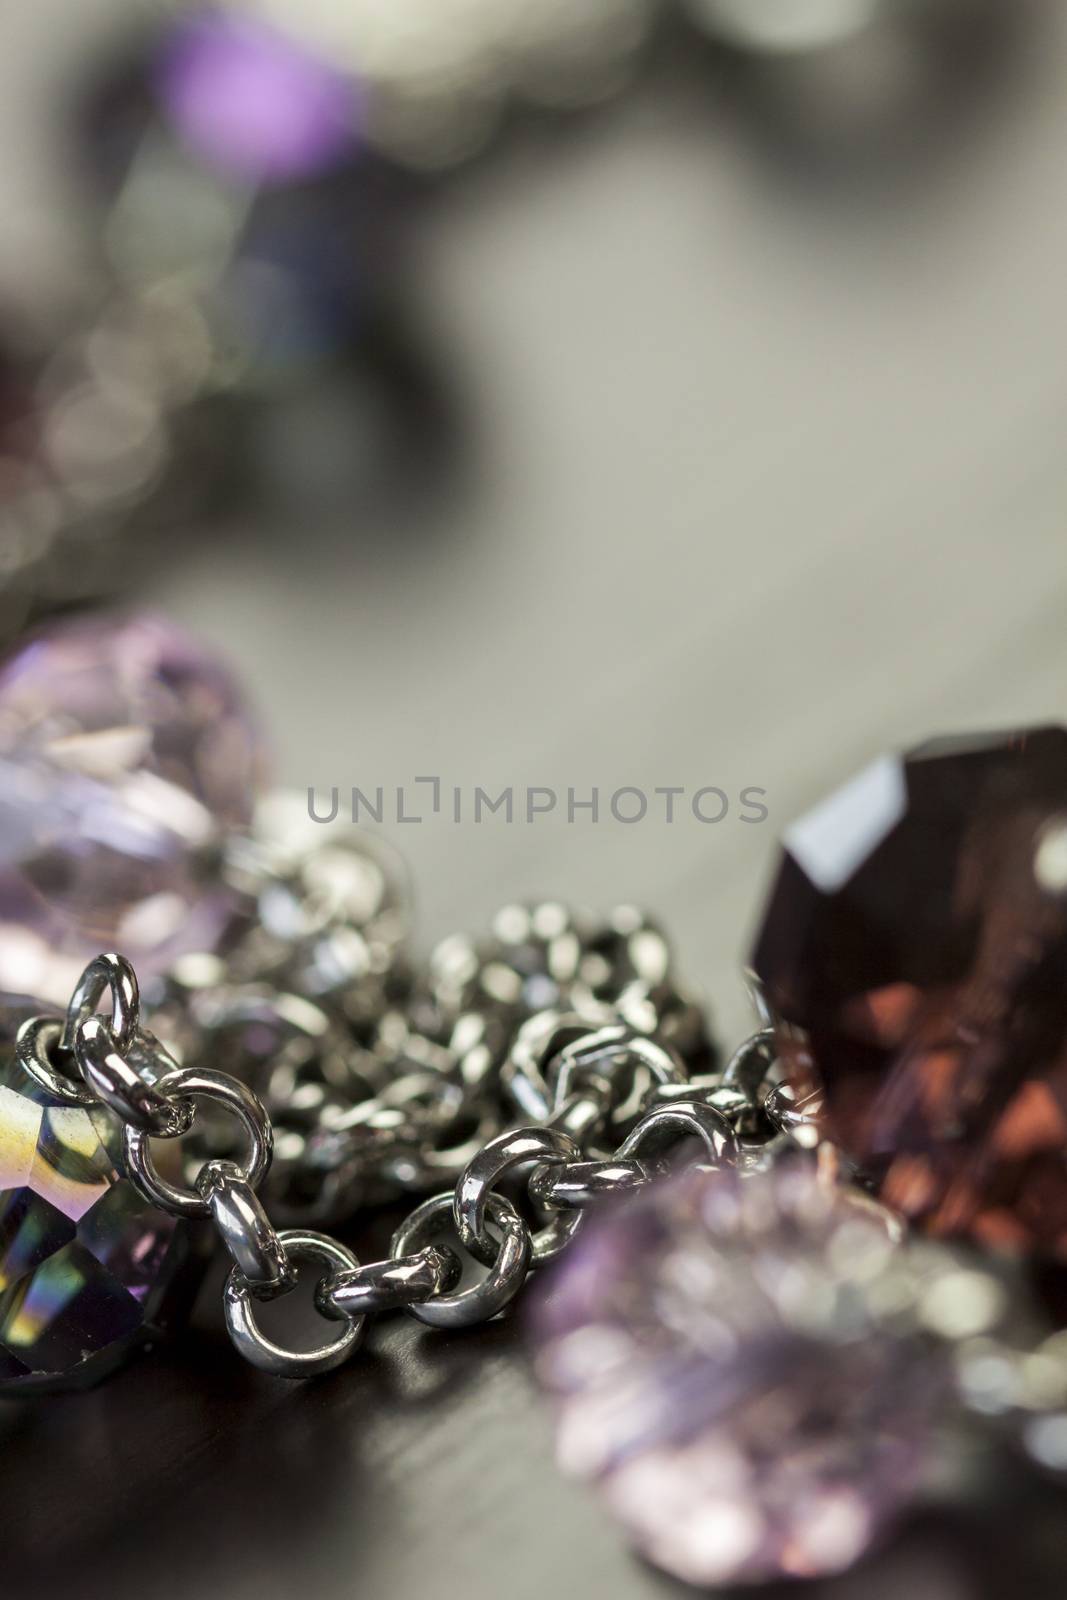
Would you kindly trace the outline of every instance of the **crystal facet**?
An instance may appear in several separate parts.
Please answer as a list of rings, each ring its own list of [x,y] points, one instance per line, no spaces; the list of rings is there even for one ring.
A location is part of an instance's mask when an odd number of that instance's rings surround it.
[[[798,1158],[743,1177],[732,1171],[701,1172],[650,1186],[620,1207],[589,1219],[536,1309],[537,1371],[559,1402],[559,1456],[565,1469],[593,1479],[639,1549],[659,1566],[691,1582],[718,1584],[830,1573],[852,1563],[912,1497],[926,1467],[929,1440],[950,1393],[945,1366],[911,1330],[893,1328],[876,1314],[867,1289],[895,1254],[884,1216],[854,1192],[824,1189],[808,1159]]]
[[[196,1280],[197,1255],[188,1226],[150,1207],[122,1174],[118,1121],[105,1110],[64,1104],[42,1087],[16,1060],[13,1045],[18,1023],[43,1008],[20,997],[0,996],[0,1393],[63,1389],[93,1382],[119,1363],[131,1349],[151,1338],[187,1303]]]
[[[30,640],[0,668],[0,987],[65,1001],[82,966],[101,949],[120,948],[144,976],[186,950],[213,947],[233,901],[220,887],[214,860],[223,830],[248,823],[258,782],[261,749],[230,673],[177,628],[155,616],[81,618],[53,625]]]
[[[883,1200],[937,1236],[970,1236],[990,1245],[1067,1256],[1067,731],[1050,727],[999,736],[937,741],[877,762],[791,828],[752,960],[777,1023],[782,1056],[796,1084],[821,1079],[829,1134],[875,1183]]]

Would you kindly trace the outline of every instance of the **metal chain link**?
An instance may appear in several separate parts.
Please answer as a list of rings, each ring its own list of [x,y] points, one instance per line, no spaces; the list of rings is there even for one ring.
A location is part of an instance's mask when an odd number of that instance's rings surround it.
[[[22,1029],[18,1049],[24,1067],[74,1104],[103,1100],[121,1121],[129,1177],[152,1204],[179,1217],[210,1218],[233,1262],[223,1291],[226,1326],[239,1353],[266,1372],[295,1379],[332,1369],[354,1351],[369,1315],[400,1309],[433,1327],[469,1327],[504,1311],[533,1271],[566,1249],[592,1207],[683,1166],[755,1165],[781,1144],[813,1142],[813,1107],[798,1104],[778,1076],[770,1035],[754,1034],[719,1072],[703,1014],[674,984],[668,946],[657,928],[630,907],[592,924],[555,903],[503,909],[484,942],[455,937],[438,946],[424,975],[415,977],[405,951],[401,891],[359,832],[319,849],[257,837],[231,841],[229,855],[246,907],[224,956],[188,958],[152,988],[155,1025],[168,1046],[142,1028],[138,978],[123,957],[103,954],[85,968],[63,1022],[39,1017]],[[432,1191],[395,1231],[387,1259],[365,1264],[334,1238],[307,1225],[347,1219],[359,1208],[405,1191]],[[290,1350],[268,1339],[256,1321],[255,1304],[289,1294],[307,1263],[318,1271],[314,1305],[337,1329],[309,1350]],[[150,1140],[184,1138],[186,1188],[160,1176]],[[238,1159],[229,1125],[236,1123],[246,1146]],[[483,1274],[471,1281],[462,1254]],[[96,1013],[106,995],[111,1018]],[[277,1230],[269,1214],[294,1224]]]
[[[441,942],[423,972],[416,974],[406,948],[407,892],[392,861],[358,829],[331,828],[326,846],[321,831],[275,799],[249,835],[230,838],[226,852],[227,870],[245,905],[222,956],[185,958],[151,993],[155,1029],[181,1060],[203,1060],[248,1082],[262,1098],[276,1130],[276,1154],[267,1195],[272,1211],[286,1223],[336,1226],[364,1206],[406,1192],[429,1192],[456,1179],[480,1148],[522,1114],[544,1121],[543,1086],[528,1083],[511,1050],[526,1023],[543,1029],[554,1016],[574,1039],[606,1025],[659,1042],[678,1052],[690,1072],[715,1062],[705,1018],[673,981],[669,948],[661,932],[634,908],[621,907],[599,922],[575,915],[557,903],[505,907],[483,941],[454,936]],[[204,1118],[189,1144],[195,1158],[229,1153]],[[360,965],[344,967],[335,952],[358,946],[367,954]],[[612,1110],[617,1131],[636,1108],[620,1105]]]

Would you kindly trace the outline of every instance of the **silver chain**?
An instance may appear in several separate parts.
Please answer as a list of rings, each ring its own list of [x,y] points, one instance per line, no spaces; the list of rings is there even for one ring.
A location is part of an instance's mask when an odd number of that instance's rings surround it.
[[[256,837],[232,841],[228,867],[246,898],[226,955],[187,960],[154,987],[155,1021],[166,1044],[142,1028],[138,977],[123,956],[102,954],[85,969],[63,1022],[39,1017],[21,1030],[19,1059],[54,1092],[74,1101],[101,1100],[121,1119],[128,1176],[152,1204],[178,1217],[210,1219],[233,1262],[223,1291],[226,1328],[243,1357],[269,1373],[294,1379],[330,1370],[353,1353],[369,1315],[400,1309],[432,1327],[463,1328],[493,1318],[513,1300],[532,1271],[556,1257],[578,1233],[590,1208],[682,1165],[749,1167],[770,1159],[782,1143],[804,1142],[814,1124],[777,1081],[769,1034],[756,1034],[719,1070],[702,1013],[674,984],[667,942],[650,921],[628,907],[593,925],[555,903],[504,909],[486,940],[446,939],[418,977],[405,956],[403,896],[394,874],[360,834],[324,848],[283,851]],[[290,1293],[308,1263],[318,1272],[315,1306],[338,1330],[311,1350],[292,1350],[271,1342],[256,1323],[256,1304]],[[427,1194],[395,1232],[387,1259],[366,1264],[321,1226],[403,1192]],[[150,1141],[185,1138],[184,1185],[157,1171]],[[486,1271],[469,1284],[460,1250]],[[110,1018],[96,1010],[107,995]]]
[[[593,923],[554,903],[502,909],[486,939],[448,938],[420,972],[408,956],[406,898],[391,862],[358,831],[294,846],[261,823],[253,834],[228,841],[224,866],[240,902],[222,953],[186,959],[145,988],[157,1036],[144,1028],[138,977],[121,955],[100,955],[84,970],[64,1017],[38,1016],[24,1023],[15,1042],[19,1061],[59,1102],[107,1109],[120,1120],[128,1177],[150,1203],[177,1217],[210,1222],[230,1261],[222,1302],[228,1335],[244,1359],[273,1376],[296,1379],[330,1371],[356,1351],[370,1317],[399,1310],[431,1328],[469,1328],[505,1312],[533,1273],[565,1251],[597,1206],[687,1167],[756,1172],[799,1148],[814,1151],[829,1183],[849,1175],[844,1154],[819,1139],[820,1106],[783,1079],[770,1030],[758,1031],[721,1065],[702,1012],[677,986],[663,933],[631,907]],[[1043,1465],[1065,1413],[1062,1332],[1049,1334],[1005,1271],[942,1246],[911,1243],[868,1286],[896,1333],[947,1344],[961,1399],[975,1412],[995,1412]],[[328,1332],[306,1349],[274,1341],[259,1324],[264,1303],[291,1294],[305,1268],[313,1274],[314,1306]],[[406,1194],[418,1201],[394,1232],[385,1259],[365,1262],[324,1227],[349,1226],[366,1207]],[[937,1309],[962,1272],[970,1284],[984,1274],[982,1325],[967,1332]],[[900,1238],[899,1221],[854,1189],[852,1201],[876,1209],[891,1239]]]

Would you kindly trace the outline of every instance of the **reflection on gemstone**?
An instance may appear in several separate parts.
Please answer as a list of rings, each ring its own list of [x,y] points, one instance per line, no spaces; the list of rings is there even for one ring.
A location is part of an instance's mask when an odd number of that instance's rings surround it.
[[[35,1156],[42,1117],[40,1108],[22,1095],[0,1083],[0,1191],[17,1187],[28,1182]]]
[[[8,1355],[31,1371],[53,1373],[68,1371],[73,1354],[81,1365],[100,1339],[99,1330],[106,1327],[108,1347],[123,1343],[135,1335],[141,1322],[138,1306],[116,1279],[112,1278],[76,1240],[52,1253],[33,1273],[19,1280],[5,1296],[0,1326]]]
[[[64,1215],[76,1223],[103,1196],[108,1186],[110,1165],[91,1115],[79,1107],[55,1106],[43,1112],[37,1146],[28,1181],[30,1188],[48,1192],[53,1205]]]
[[[1067,896],[1063,840],[1067,810],[1067,731],[1047,729],[936,742],[870,768],[790,830],[752,960],[778,1023],[778,1045],[797,1090],[817,1079],[824,1088],[828,1132],[877,1185],[881,1198],[936,1235],[970,1235],[989,1245],[1045,1251],[1067,1260]]]
[[[43,1388],[64,1388],[96,1380],[180,1312],[195,1284],[197,1258],[189,1228],[146,1204],[122,1173],[118,1123],[103,1110],[61,1105],[17,1064],[11,1047],[18,1022],[41,1007],[30,1001],[0,995],[0,1393]]]
[[[22,1188],[5,1197],[3,1213],[0,1219],[0,1289],[5,1289],[26,1278],[58,1248],[75,1238],[75,1225],[46,1200],[28,1188]]]

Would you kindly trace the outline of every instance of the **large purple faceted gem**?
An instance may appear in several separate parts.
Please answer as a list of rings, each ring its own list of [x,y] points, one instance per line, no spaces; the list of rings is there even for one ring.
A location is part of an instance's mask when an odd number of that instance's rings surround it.
[[[829,1573],[850,1565],[890,1523],[919,1487],[948,1388],[941,1364],[922,1340],[884,1325],[867,1293],[894,1250],[884,1219],[860,1196],[820,1186],[813,1164],[802,1158],[747,1176],[728,1171],[696,1173],[650,1186],[623,1205],[589,1220],[536,1307],[537,1372],[559,1404],[558,1452],[564,1469],[594,1480],[640,1551],[657,1565],[690,1582],[718,1585]]]
[[[902,756],[879,760],[790,828],[753,963],[778,1024],[780,1051],[794,1080],[822,1080],[829,1134],[872,1180],[884,1201],[936,1236],[970,1236],[990,1245],[1067,1257],[1067,731],[1050,727],[998,736],[935,741]]]
[[[58,623],[34,637],[0,667],[0,988],[65,1001],[86,961],[103,949],[121,949],[144,976],[186,951],[213,947],[229,917],[233,898],[219,886],[216,857],[222,832],[248,823],[259,783],[260,747],[230,673],[180,630],[157,616],[93,617]]]
[[[199,1254],[188,1226],[150,1207],[122,1174],[119,1123],[105,1109],[63,1105],[22,1068],[13,1055],[17,1024],[41,1007],[23,999],[0,995],[0,1395],[73,1388],[96,1381],[188,1307],[199,1274]]]

